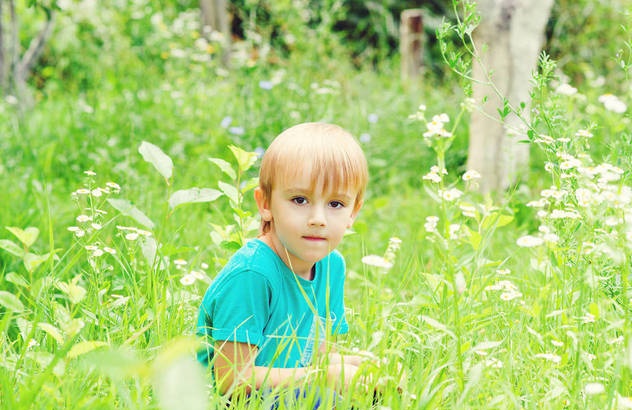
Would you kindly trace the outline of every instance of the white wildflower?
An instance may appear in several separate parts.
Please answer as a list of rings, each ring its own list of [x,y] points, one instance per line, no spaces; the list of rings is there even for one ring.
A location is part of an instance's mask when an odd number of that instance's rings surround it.
[[[587,395],[594,395],[601,394],[605,392],[605,388],[604,385],[598,382],[593,382],[591,383],[587,383],[584,387],[584,393]]]
[[[550,353],[539,353],[541,354],[537,354],[533,357],[544,359],[554,363],[557,364],[561,362],[561,357],[558,355]]]
[[[86,170],[85,172],[84,170],[84,174],[88,176],[94,176],[98,175],[94,172],[90,170]]]
[[[425,230],[428,232],[436,232],[437,230],[437,226],[439,219],[439,217],[435,216],[427,216],[425,220],[426,221],[424,225]]]
[[[92,221],[92,217],[87,215],[86,215],[83,214],[76,217],[76,221],[79,223],[85,223],[91,221]]]
[[[441,198],[449,202],[453,201],[459,198],[463,195],[463,192],[459,190],[456,188],[450,188],[452,189],[444,190],[440,190],[438,194],[442,197]]]
[[[464,181],[468,181],[481,178],[481,174],[478,171],[474,170],[468,170],[463,174],[462,178]]]
[[[378,255],[367,255],[360,260],[366,265],[380,268],[388,270],[394,265],[383,257]]]
[[[139,235],[137,232],[130,232],[125,235],[125,238],[130,241],[134,241],[138,239]]]
[[[627,109],[627,105],[616,96],[608,93],[600,96],[598,100],[602,103],[607,110],[620,114],[625,112]]]
[[[181,284],[185,286],[189,286],[195,283],[196,279],[193,275],[188,274],[181,277],[180,282]]]
[[[532,247],[536,247],[542,245],[544,242],[542,238],[533,236],[531,235],[527,235],[520,237],[516,242],[517,245],[521,247],[525,247],[529,248]]]
[[[569,84],[565,83],[561,83],[556,89],[555,92],[559,94],[569,96],[573,95],[577,93],[577,89]]]
[[[575,136],[582,138],[586,138],[589,139],[593,137],[593,135],[590,131],[583,129],[581,129],[576,132]]]

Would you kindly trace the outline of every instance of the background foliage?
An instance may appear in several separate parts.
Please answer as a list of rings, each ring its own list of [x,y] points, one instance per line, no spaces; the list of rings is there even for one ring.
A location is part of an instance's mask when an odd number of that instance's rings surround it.
[[[544,61],[536,80],[534,133],[552,136],[558,146],[533,142],[533,168],[520,185],[494,204],[470,191],[455,203],[444,198],[452,187],[467,192],[462,177],[467,141],[467,111],[455,122],[466,98],[462,82],[441,59],[434,29],[454,23],[455,12],[448,2],[417,2],[426,12],[426,69],[419,81],[400,82],[396,37],[399,11],[415,2],[369,2],[324,0],[231,2],[234,36],[229,67],[222,65],[223,38],[201,33],[196,1],[58,1],[56,29],[28,84],[37,103],[23,112],[9,92],[0,104],[0,185],[4,201],[0,211],[0,399],[3,408],[178,408],[173,398],[190,397],[189,409],[222,406],[222,399],[208,392],[186,355],[196,343],[181,336],[192,334],[197,305],[206,287],[238,243],[255,234],[254,206],[249,190],[257,169],[247,152],[259,152],[279,131],[299,121],[320,120],[337,122],[359,137],[370,163],[371,182],[366,203],[354,231],[341,246],[349,267],[347,296],[352,333],[341,347],[369,349],[384,360],[376,375],[385,386],[384,406],[403,408],[630,408],[629,246],[627,208],[601,201],[577,222],[540,220],[536,208],[526,205],[552,186],[570,192],[587,183],[577,175],[566,179],[559,151],[596,166],[604,161],[622,170],[616,193],[627,192],[631,168],[629,114],[608,110],[599,98],[608,93],[630,103],[630,2],[558,1],[549,24],[547,50],[557,65]],[[439,113],[447,113],[454,137],[443,153],[448,174],[438,187],[424,179],[439,154],[424,139],[425,123]],[[21,46],[25,48],[42,23],[41,11],[18,0]],[[403,239],[393,266],[387,271],[360,263],[365,254],[382,254],[392,235]],[[515,241],[547,223],[562,240],[544,247],[523,248]],[[562,142],[582,128],[594,135],[589,142]],[[571,194],[562,202],[549,204],[548,211],[579,207]],[[343,402],[368,408],[367,398],[358,391]],[[157,149],[148,159],[138,151],[144,141]],[[574,95],[555,92],[565,82],[577,89]],[[423,121],[410,118],[422,103],[426,108]],[[477,208],[475,219],[463,215],[462,205]],[[428,215],[439,218],[438,228],[429,230]],[[173,207],[177,190],[188,203]],[[401,395],[396,386],[402,376],[399,364],[406,372]],[[600,250],[590,257],[583,251],[590,244]],[[445,37],[459,48],[453,29]],[[608,216],[626,223],[607,225]]]

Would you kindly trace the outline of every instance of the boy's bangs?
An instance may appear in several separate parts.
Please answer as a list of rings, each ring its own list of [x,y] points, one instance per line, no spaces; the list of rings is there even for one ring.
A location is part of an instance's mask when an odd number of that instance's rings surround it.
[[[324,192],[329,192],[338,193],[343,192],[350,188],[357,191],[361,190],[363,170],[359,169],[358,165],[347,156],[338,151],[330,150],[327,152],[307,152],[307,149],[300,149],[290,155],[286,155],[283,159],[279,158],[278,168],[281,173],[276,177],[286,183],[301,177],[306,173],[309,177],[310,184],[309,189],[312,191],[321,184]]]

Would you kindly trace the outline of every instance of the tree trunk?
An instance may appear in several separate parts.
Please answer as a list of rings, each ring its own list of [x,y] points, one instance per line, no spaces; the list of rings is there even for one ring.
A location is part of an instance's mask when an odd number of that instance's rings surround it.
[[[532,74],[537,68],[537,63],[544,36],[544,30],[554,0],[478,0],[477,4],[481,17],[480,25],[473,31],[473,42],[479,52],[473,62],[473,97],[482,109],[471,112],[470,135],[467,167],[478,171],[482,176],[479,186],[482,193],[504,190],[516,181],[518,176],[527,169],[529,160],[529,145],[519,141],[526,140],[526,125],[529,121],[530,99],[530,86]],[[507,102],[514,110],[525,104],[519,116],[512,112],[503,118],[499,113]]]
[[[222,45],[221,56],[222,65],[227,66],[229,61],[230,55],[231,34],[229,14],[228,13],[226,0],[200,0],[200,5],[202,25],[202,32],[207,38],[211,31],[215,31],[220,33],[223,35],[224,41]]]

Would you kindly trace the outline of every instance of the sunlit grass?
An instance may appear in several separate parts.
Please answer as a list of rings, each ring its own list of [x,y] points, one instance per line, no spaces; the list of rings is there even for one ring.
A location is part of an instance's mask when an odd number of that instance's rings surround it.
[[[384,63],[379,73],[327,59],[325,67],[297,58],[285,67],[245,61],[231,73],[214,67],[210,74],[204,60],[174,58],[175,47],[151,58],[167,60],[164,67],[114,76],[95,88],[66,93],[52,86],[33,110],[21,118],[9,99],[0,107],[0,189],[3,193],[0,224],[0,408],[15,409],[132,409],[221,408],[226,402],[209,387],[209,376],[191,360],[198,341],[191,339],[201,295],[237,245],[257,231],[249,182],[256,174],[256,165],[238,175],[234,145],[249,153],[265,146],[280,130],[298,121],[319,120],[337,122],[358,136],[369,160],[372,178],[366,202],[354,229],[341,246],[348,268],[346,293],[350,334],[338,343],[341,349],[372,351],[377,365],[367,370],[381,389],[381,407],[396,409],[448,408],[607,409],[632,408],[630,313],[630,174],[629,114],[622,110],[630,95],[602,98],[622,85],[568,84],[557,78],[543,79],[535,105],[532,171],[516,189],[493,201],[467,189],[477,178],[463,168],[467,111],[457,124],[464,92],[430,78],[420,84],[402,84],[395,78],[397,70]],[[221,190],[220,198],[169,206],[175,192],[195,188]],[[156,145],[173,161],[173,177],[165,177],[164,165],[144,160],[139,149],[144,140]],[[359,387],[340,398],[339,408],[370,408],[374,397]],[[409,119],[422,103],[426,108],[424,121]],[[218,182],[244,191],[231,203],[230,190]],[[392,237],[401,238],[400,247],[387,250]],[[126,66],[140,63],[126,53]],[[235,176],[217,164],[225,160]],[[182,51],[200,56],[200,48]],[[169,39],[185,44],[182,36]]]

